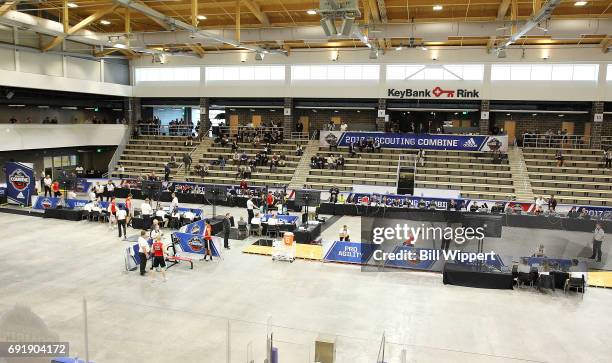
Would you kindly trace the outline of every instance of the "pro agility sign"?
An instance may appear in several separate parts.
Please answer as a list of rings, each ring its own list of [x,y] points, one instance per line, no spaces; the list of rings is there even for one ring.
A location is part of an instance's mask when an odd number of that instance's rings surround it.
[[[7,187],[6,192],[7,198],[10,203],[22,205],[30,205],[30,196],[35,195],[35,179],[33,169],[33,164],[27,163],[7,162],[5,165]]]

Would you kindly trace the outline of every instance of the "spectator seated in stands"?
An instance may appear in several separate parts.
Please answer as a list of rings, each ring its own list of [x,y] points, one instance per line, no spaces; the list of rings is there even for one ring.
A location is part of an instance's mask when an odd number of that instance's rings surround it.
[[[452,211],[457,211],[458,209],[457,202],[453,199],[451,199],[447,206],[447,210]]]
[[[549,213],[555,213],[556,211],[557,201],[554,195],[551,195],[548,201],[548,209]]]
[[[311,168],[315,168],[319,167],[317,165],[317,158],[316,156],[312,156],[310,160],[310,166]]]
[[[192,134],[189,134],[184,144],[186,146],[193,146],[193,138]]]
[[[338,151],[337,140],[334,138],[333,138],[328,141],[329,145],[329,151],[331,152],[333,150]]]
[[[369,137],[368,138],[366,142],[367,151],[370,152],[374,152],[374,142],[373,138]]]
[[[281,158],[278,163],[278,167],[283,168],[286,166],[286,160],[282,158]]]
[[[303,145],[297,145],[295,151],[297,156],[302,156],[304,152],[304,150],[302,146]]]
[[[243,150],[243,152],[240,156],[239,164],[241,165],[246,164],[244,165],[248,164],[248,155]]]
[[[335,129],[335,125],[333,121],[334,120],[330,120],[328,124],[327,125],[327,130],[330,131],[334,131]]]
[[[537,215],[539,215],[543,213],[544,211],[544,206],[545,202],[543,197],[542,196],[538,196],[540,197],[535,198],[535,208],[534,213]]]
[[[233,152],[237,152],[239,148],[237,144],[237,141],[235,140],[233,140],[231,146],[231,148]]]
[[[586,208],[581,208],[581,211],[579,217],[581,219],[590,220],[591,218],[591,217],[587,211]]]
[[[232,163],[235,165],[239,165],[240,161],[240,155],[237,151],[233,153],[232,158]]]
[[[564,161],[564,156],[561,150],[557,150],[555,155],[556,165],[558,167],[563,167]]]
[[[426,204],[425,200],[421,199],[419,200],[417,205],[418,209],[425,209],[427,205]]]
[[[248,178],[248,179],[252,178],[252,169],[250,165],[246,165],[245,168],[244,174],[244,178]]]
[[[254,159],[249,159],[249,163],[248,163],[250,168],[252,172],[255,172],[256,170],[257,165],[257,161]]]
[[[228,146],[227,145],[229,142],[228,136],[226,135],[225,135],[221,138],[220,143],[222,147]]]
[[[515,203],[513,207],[513,212],[518,215],[522,214],[523,211],[521,205],[519,203]]]
[[[245,177],[245,166],[241,165],[240,167],[239,165],[238,171],[236,175],[235,179],[244,179]]]
[[[577,211],[576,212],[576,207],[572,207],[568,213],[567,212],[567,216],[568,218],[572,218],[574,219],[579,217],[579,215]]]
[[[336,159],[336,168],[339,169],[344,169],[345,162],[344,158],[340,153]]]
[[[342,121],[341,125],[340,126],[340,131],[347,131],[348,127],[348,126],[345,121]]]
[[[470,212],[477,212],[479,209],[478,203],[477,202],[473,202],[473,203],[470,207]]]
[[[367,143],[365,139],[360,139],[357,144],[357,146],[359,150],[359,152],[363,152],[366,148],[367,147]]]
[[[151,172],[150,173],[147,178],[150,181],[157,181],[158,179],[158,178],[153,171]]]
[[[337,166],[336,161],[336,157],[332,154],[330,154],[327,158],[327,164],[330,170],[331,169],[336,169]]]
[[[275,171],[279,165],[280,158],[279,158],[278,154],[275,153],[272,157],[270,161],[270,172]]]
[[[381,152],[382,148],[382,146],[379,140],[377,138],[374,142],[373,146],[375,151],[377,152]]]
[[[609,148],[605,151],[604,152],[605,168],[612,168],[612,147],[610,148]]]
[[[263,153],[267,155],[271,155],[272,153],[272,149],[270,143],[266,143],[265,147],[264,145]]]
[[[359,146],[354,141],[349,144],[348,152],[349,150],[350,157],[355,157],[356,155],[356,148]]]
[[[261,141],[260,137],[257,135],[256,134],[253,138],[252,143],[254,148],[258,147]]]

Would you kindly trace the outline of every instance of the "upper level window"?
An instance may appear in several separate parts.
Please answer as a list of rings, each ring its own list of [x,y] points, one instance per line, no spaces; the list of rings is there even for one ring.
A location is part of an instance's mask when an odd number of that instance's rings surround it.
[[[292,80],[378,80],[380,67],[377,65],[296,65],[291,67],[291,74]]]
[[[607,66],[606,79],[608,81],[612,81],[612,64],[608,64]]]
[[[466,64],[462,65],[387,65],[387,80],[483,80],[484,76],[484,66],[480,64],[471,65]]]
[[[598,64],[493,64],[491,70],[491,80],[518,80],[522,81],[524,80],[581,81],[596,81],[598,77]]]
[[[206,77],[206,81],[256,81],[285,80],[285,67],[281,65],[275,66],[226,66],[206,67],[205,71]]]
[[[142,82],[155,81],[160,82],[183,81],[200,81],[200,67],[165,67],[161,68],[145,67],[144,68],[135,68],[135,82]]]

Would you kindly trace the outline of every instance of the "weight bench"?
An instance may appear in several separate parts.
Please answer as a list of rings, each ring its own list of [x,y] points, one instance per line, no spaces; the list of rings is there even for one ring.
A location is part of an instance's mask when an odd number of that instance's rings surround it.
[[[190,269],[194,270],[193,269],[193,261],[191,258],[180,256],[167,256],[165,260],[169,263],[167,267],[167,269],[174,266],[178,264],[182,261],[188,261],[190,265]]]

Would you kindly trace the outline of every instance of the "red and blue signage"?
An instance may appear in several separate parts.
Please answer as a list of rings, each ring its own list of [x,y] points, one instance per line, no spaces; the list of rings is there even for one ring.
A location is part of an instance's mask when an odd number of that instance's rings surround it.
[[[6,182],[7,186],[6,191],[7,200],[10,203],[29,206],[30,202],[31,196],[36,195],[35,186],[36,181],[35,180],[33,168],[33,164],[29,163],[8,162],[5,164],[6,176]]]
[[[176,232],[172,234],[172,239],[173,243],[179,244],[183,252],[187,253],[200,254],[204,255],[206,252],[206,245],[205,241],[202,236],[189,233]],[[220,256],[220,255],[214,242],[210,243],[211,248],[211,252],[212,256]]]

